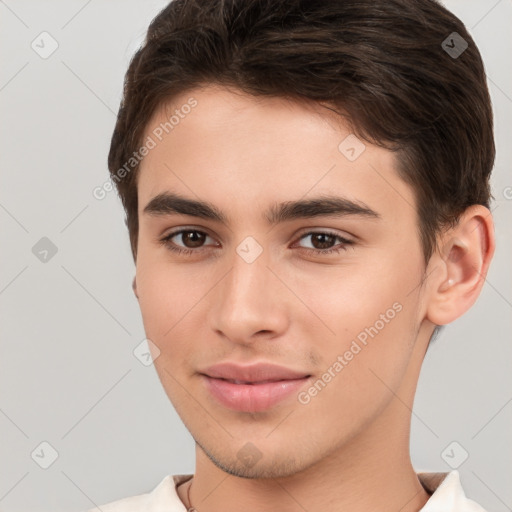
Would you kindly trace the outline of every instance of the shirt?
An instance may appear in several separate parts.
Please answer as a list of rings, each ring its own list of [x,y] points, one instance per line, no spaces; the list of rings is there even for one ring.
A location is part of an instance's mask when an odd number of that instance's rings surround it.
[[[417,473],[419,481],[431,495],[429,499],[419,512],[486,512],[481,506],[474,501],[467,498],[461,485],[458,471],[454,470],[446,473],[421,472]],[[101,506],[101,512],[187,512],[186,508],[178,496],[176,486],[192,478],[192,474],[167,475],[151,492],[114,501]],[[97,512],[97,507],[85,512]]]

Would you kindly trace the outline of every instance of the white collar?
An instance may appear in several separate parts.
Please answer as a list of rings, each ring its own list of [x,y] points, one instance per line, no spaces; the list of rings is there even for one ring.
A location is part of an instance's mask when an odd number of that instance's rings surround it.
[[[430,498],[424,506],[419,512],[445,512],[448,510],[451,512],[485,512],[485,510],[476,502],[467,498],[462,487],[459,474],[456,469],[448,473],[422,472],[418,472],[417,475],[420,482],[427,491],[433,493]]]
[[[472,500],[467,498],[461,485],[458,471],[454,470],[448,473],[422,472],[417,473],[419,481],[431,496],[420,512],[486,512],[482,507]],[[151,492],[123,499],[103,505],[100,509],[104,512],[134,512],[140,510],[147,512],[187,512],[179,497],[176,486],[192,478],[193,474],[177,474],[175,475],[167,475]]]

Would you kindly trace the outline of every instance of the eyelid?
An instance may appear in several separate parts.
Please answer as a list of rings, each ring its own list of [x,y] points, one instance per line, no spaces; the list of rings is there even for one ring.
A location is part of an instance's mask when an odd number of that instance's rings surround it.
[[[164,230],[163,234],[158,236],[159,239],[165,238],[179,234],[183,232],[192,231],[203,233],[213,238],[215,238],[210,233],[208,229],[203,227],[199,227],[191,225],[184,225],[173,228],[169,230]]]
[[[341,238],[353,240],[355,241],[355,237],[347,233],[343,232],[337,232],[334,228],[324,227],[308,227],[301,230],[297,236],[300,238],[305,235],[318,233],[323,234],[328,234],[333,236],[337,236]]]

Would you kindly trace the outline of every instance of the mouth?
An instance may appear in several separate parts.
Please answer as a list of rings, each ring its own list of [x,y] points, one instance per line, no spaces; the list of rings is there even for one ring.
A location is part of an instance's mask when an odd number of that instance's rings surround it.
[[[291,380],[298,380],[296,379],[273,379],[258,381],[244,381],[240,380],[232,379],[219,378],[219,380],[224,380],[224,381],[239,385],[241,384],[246,385],[258,385],[277,382],[283,382]]]
[[[312,375],[307,375],[299,378],[285,379],[271,379],[255,381],[251,381],[213,377],[201,373],[201,377],[207,390],[216,403],[221,405],[229,409],[242,412],[261,412],[269,409],[284,401],[292,395],[297,393],[310,379]]]

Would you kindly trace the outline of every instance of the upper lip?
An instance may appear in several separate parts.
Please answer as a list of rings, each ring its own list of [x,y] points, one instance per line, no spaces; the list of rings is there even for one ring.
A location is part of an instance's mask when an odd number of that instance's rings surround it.
[[[201,373],[213,378],[218,378],[228,380],[233,380],[247,382],[251,382],[274,381],[298,379],[311,376],[306,372],[297,371],[284,367],[269,363],[260,363],[244,366],[231,362],[223,362],[209,367],[199,373]]]

